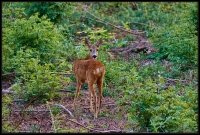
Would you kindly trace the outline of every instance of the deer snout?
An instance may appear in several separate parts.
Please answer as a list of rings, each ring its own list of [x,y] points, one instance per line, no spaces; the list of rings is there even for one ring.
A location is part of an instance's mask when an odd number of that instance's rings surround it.
[[[95,55],[91,56],[95,59],[97,56]]]

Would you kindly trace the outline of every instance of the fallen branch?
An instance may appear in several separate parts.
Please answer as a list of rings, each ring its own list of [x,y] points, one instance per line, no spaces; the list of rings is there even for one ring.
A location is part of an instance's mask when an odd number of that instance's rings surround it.
[[[57,74],[70,76],[74,74],[72,73],[58,72],[49,72],[52,74]],[[4,76],[12,74],[30,74],[30,72],[13,72],[11,73],[4,74],[1,76]],[[45,73],[36,73],[39,74],[47,74]]]
[[[47,102],[47,106],[49,109],[52,121],[52,123],[53,131],[56,132],[55,124],[54,121],[53,113],[51,111],[50,107],[48,103],[48,100]]]
[[[2,74],[2,76],[5,76],[15,74],[15,72],[11,72],[11,73]]]
[[[54,74],[65,75],[69,76],[73,75],[73,73],[69,73],[57,72],[51,72],[49,73]]]
[[[177,81],[186,82],[191,80],[185,80],[177,79],[169,78],[165,78],[165,79],[173,81]]]
[[[102,106],[115,106],[117,104],[112,103],[110,104],[102,104]],[[91,107],[87,106],[82,107],[85,109],[89,109]]]
[[[23,99],[14,99],[13,102],[25,102],[25,100]]]
[[[120,130],[105,130],[103,131],[94,129],[94,131],[102,133],[122,133],[124,131]]]
[[[21,111],[26,112],[51,112],[48,110],[14,110],[14,112],[23,112]]]
[[[65,92],[74,93],[74,91],[66,90],[62,89],[57,92]]]
[[[2,90],[2,94],[11,94],[15,93],[15,92],[7,90]]]
[[[119,105],[121,106],[130,105],[132,104],[128,102],[124,102]]]
[[[117,132],[123,132],[120,130],[107,130],[103,131],[94,129],[93,128],[89,128],[83,125],[82,124],[71,119],[67,119],[69,118],[66,119],[81,126],[89,130],[89,131],[93,131],[103,133]]]
[[[127,24],[137,24],[141,25],[148,26],[148,25],[144,23],[134,22],[130,22]]]
[[[33,131],[15,131],[15,133],[33,133]],[[37,133],[41,133],[39,132],[34,132]]]
[[[2,94],[15,94],[17,92],[11,91],[11,87],[10,87],[6,89],[4,89],[2,90]]]
[[[109,22],[106,22],[92,14],[86,10],[84,11],[89,14],[95,18],[96,20],[95,21],[102,23],[106,25],[109,25],[116,28],[129,33],[136,35],[140,35],[146,33],[144,32],[140,32],[133,30],[129,31],[131,30],[127,30],[123,28],[121,27],[123,26],[117,26]],[[86,17],[87,18],[93,20],[95,19],[93,19]]]
[[[71,117],[74,117],[74,115],[66,108],[62,105],[60,104],[53,104],[54,106],[58,106],[65,110]]]

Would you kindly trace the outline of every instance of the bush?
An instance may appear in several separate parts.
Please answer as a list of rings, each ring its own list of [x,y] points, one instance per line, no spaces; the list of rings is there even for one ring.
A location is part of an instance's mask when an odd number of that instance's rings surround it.
[[[144,13],[144,17],[149,17],[145,19],[149,18],[148,22],[151,23],[152,27],[149,27],[145,28],[149,31],[148,34],[149,38],[151,39],[154,44],[154,46],[158,48],[159,50],[160,51],[152,55],[153,58],[160,59],[167,59],[173,62],[178,66],[180,67],[182,71],[184,71],[190,68],[193,64],[197,66],[197,31],[195,18],[197,17],[197,3],[174,3],[170,4],[164,3],[152,3],[151,6],[155,6],[158,7],[154,13],[156,14],[152,14],[151,11],[154,8],[144,9],[148,11]],[[157,20],[152,20],[154,18]]]
[[[40,65],[38,59],[30,58],[31,59],[26,59],[23,61],[21,61],[21,65],[19,68],[19,73],[21,73],[21,75],[18,79],[18,81],[13,87],[17,92],[20,95],[27,101],[32,100],[30,99],[38,97],[38,101],[42,101],[41,102],[54,98],[56,95],[58,90],[62,88],[62,84],[65,83],[69,83],[70,79],[66,77],[62,77],[57,75],[57,74],[52,73],[50,69],[51,68],[51,64]]]
[[[64,70],[71,70],[71,65],[64,59],[69,50],[67,50],[73,43],[63,44],[63,36],[58,29],[47,17],[43,16],[39,19],[38,14],[36,14],[28,18],[24,17],[20,18],[16,18],[8,25],[9,17],[5,16],[5,21],[3,25],[3,72],[7,72],[14,71],[17,73],[17,82],[15,86],[19,93],[19,95],[23,95],[23,99],[29,100],[35,97],[39,97],[39,100],[43,101],[48,100],[52,98],[56,95],[56,91],[61,88],[63,83],[65,84],[69,82],[69,79],[66,77],[64,78],[55,74],[51,74],[52,71],[56,72],[61,72]],[[5,13],[11,12],[9,7],[8,10],[4,9]],[[23,12],[24,9],[18,10]],[[14,14],[20,14],[19,12]]]
[[[139,126],[143,129],[148,128],[152,132],[197,132],[197,92],[192,86],[188,86],[183,89],[182,86],[170,87],[166,90],[162,90],[160,86],[164,85],[161,77],[160,80],[154,81],[149,78],[142,81],[136,80],[134,83],[137,85],[132,86],[132,90],[125,90],[124,100],[130,102],[129,112],[128,117],[130,122],[135,126]]]
[[[39,13],[39,17],[46,16],[53,22],[56,23],[60,23],[72,13],[73,9],[72,3],[68,2],[67,3],[55,2],[33,2],[29,3],[25,3],[24,7],[26,7],[25,13],[26,12],[28,16],[31,16],[36,13]]]
[[[62,44],[63,36],[60,34],[58,29],[45,17],[39,18],[37,14],[33,16],[32,16],[28,19],[23,18],[21,19],[17,19],[13,22],[12,22],[10,27],[7,27],[3,28],[4,33],[3,34],[3,43],[4,43],[3,47],[4,53],[3,51],[3,56],[6,55],[3,59],[3,66],[4,64],[6,65],[2,67],[4,71],[13,69],[16,67],[13,67],[11,62],[9,61],[16,55],[18,51],[30,49],[33,53],[32,57],[37,57],[41,60],[40,62],[44,64],[44,63],[48,63],[54,61],[58,58],[60,54],[60,50],[64,49],[63,48]],[[7,55],[9,55],[9,59],[8,57]]]
[[[10,121],[8,121],[10,117],[11,109],[10,111],[10,106],[11,106],[13,101],[13,97],[12,97],[9,95],[2,95],[2,132],[11,132],[15,130],[13,124],[12,126],[12,122]]]

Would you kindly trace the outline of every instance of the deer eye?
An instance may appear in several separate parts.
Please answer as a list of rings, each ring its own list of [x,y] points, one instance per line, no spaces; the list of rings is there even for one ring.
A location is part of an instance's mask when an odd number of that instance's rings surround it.
[[[98,51],[100,49],[95,49]]]
[[[92,50],[93,49],[90,49],[90,53]]]

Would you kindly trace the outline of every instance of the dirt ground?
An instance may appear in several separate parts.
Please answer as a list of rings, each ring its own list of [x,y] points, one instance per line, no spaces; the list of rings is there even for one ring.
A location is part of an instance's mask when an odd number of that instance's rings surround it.
[[[15,102],[11,107],[10,122],[16,127],[17,131],[24,132],[40,132],[44,133],[55,132],[93,132],[113,130],[119,132],[124,130],[127,120],[126,115],[120,110],[123,108],[118,107],[114,99],[108,97],[104,97],[103,101],[103,105],[100,113],[97,119],[94,119],[93,114],[89,110],[89,98],[88,91],[82,91],[77,101],[76,110],[73,109],[73,94],[69,93],[62,93],[63,97],[59,100],[49,102],[50,104],[51,111],[58,109],[52,104],[58,104],[62,105],[72,113],[74,117],[70,116],[65,110],[61,108],[57,113],[55,113],[51,116],[48,106],[44,104],[31,105],[24,110],[23,109],[23,113],[20,113],[24,105],[19,102]],[[54,128],[55,125],[55,130]]]

